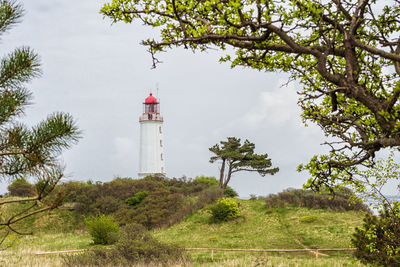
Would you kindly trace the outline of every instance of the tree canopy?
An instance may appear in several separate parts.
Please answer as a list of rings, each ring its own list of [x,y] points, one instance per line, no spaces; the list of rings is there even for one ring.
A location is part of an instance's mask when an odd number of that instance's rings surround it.
[[[257,172],[264,177],[267,173],[273,175],[279,171],[279,168],[271,168],[272,164],[271,160],[268,156],[268,154],[263,154],[259,155],[254,153],[255,145],[247,140],[245,140],[242,145],[240,138],[228,137],[226,141],[221,141],[220,144],[216,144],[208,150],[215,154],[215,155],[210,158],[210,163],[213,163],[217,161],[221,161],[219,184],[219,187],[224,190],[226,189],[233,173],[240,172],[240,171]]]
[[[400,144],[400,43],[399,35],[400,25],[400,1],[396,0],[389,1],[363,0],[356,1],[342,0],[228,0],[224,1],[204,0],[112,0],[101,9],[101,13],[115,22],[123,21],[129,23],[136,21],[159,29],[159,38],[143,40],[143,44],[148,46],[153,58],[153,64],[158,63],[156,53],[177,46],[201,51],[211,48],[217,48],[227,53],[220,60],[230,62],[232,67],[241,66],[248,67],[261,71],[282,71],[290,74],[290,80],[300,81],[302,87],[298,92],[300,97],[299,104],[302,109],[302,118],[306,124],[310,122],[318,125],[328,137],[326,143],[330,148],[330,154],[314,156],[308,164],[299,166],[299,170],[308,170],[312,177],[306,185],[316,189],[331,188],[339,182],[351,180],[351,174],[357,166],[372,166],[376,152],[384,148],[398,148]]]
[[[58,182],[63,176],[63,170],[59,162],[58,157],[63,148],[68,148],[79,139],[80,134],[75,122],[69,114],[60,112],[51,114],[44,120],[32,127],[28,127],[19,120],[24,113],[25,107],[30,104],[31,93],[25,88],[25,84],[41,74],[39,57],[30,47],[21,47],[15,49],[0,59],[0,178],[6,180],[24,177],[35,177],[35,183],[34,196],[22,199],[9,199],[0,201],[0,205],[12,205],[16,203],[25,203],[13,215],[8,212],[2,212],[0,220],[0,243],[6,242],[6,238],[10,232],[21,233],[15,229],[14,225],[25,218],[44,211],[56,208],[61,202],[63,195],[59,194],[50,199],[44,200],[53,190]],[[8,0],[0,0],[0,40],[5,33],[20,21],[24,11],[21,5],[14,1]]]

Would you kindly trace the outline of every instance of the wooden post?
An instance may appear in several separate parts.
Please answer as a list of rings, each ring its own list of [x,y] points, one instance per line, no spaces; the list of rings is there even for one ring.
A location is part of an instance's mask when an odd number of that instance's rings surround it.
[[[318,259],[318,256],[319,252],[317,248],[315,252],[316,259]]]
[[[214,250],[211,250],[211,260],[214,261]]]

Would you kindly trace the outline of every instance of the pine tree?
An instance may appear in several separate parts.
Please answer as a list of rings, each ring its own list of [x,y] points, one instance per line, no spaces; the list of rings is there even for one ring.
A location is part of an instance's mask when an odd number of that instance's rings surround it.
[[[69,114],[58,112],[51,114],[44,120],[33,127],[28,127],[20,121],[26,107],[30,104],[31,92],[25,88],[25,84],[41,74],[39,57],[30,47],[21,47],[15,49],[3,57],[0,62],[0,179],[9,180],[25,177],[35,179],[35,196],[30,198],[6,200],[0,202],[0,206],[24,202],[25,209],[15,214],[2,214],[0,221],[0,228],[3,236],[0,240],[3,246],[7,246],[7,236],[12,232],[19,234],[25,234],[14,228],[15,223],[35,214],[58,207],[62,199],[62,193],[50,195],[63,175],[63,169],[59,162],[58,157],[63,149],[68,148],[78,141],[80,134],[75,122]],[[14,1],[6,0],[0,0],[0,41],[4,33],[19,23],[24,11],[22,6]]]
[[[225,190],[231,178],[232,174],[240,171],[257,172],[264,177],[267,173],[273,175],[279,171],[279,168],[271,168],[272,164],[270,158],[268,158],[268,154],[263,154],[259,155],[254,153],[255,145],[247,140],[246,139],[242,145],[240,138],[228,137],[228,141],[221,141],[221,146],[217,144],[208,149],[216,155],[210,158],[210,163],[213,163],[217,161],[221,161],[220,175],[219,182],[219,187],[224,190]]]

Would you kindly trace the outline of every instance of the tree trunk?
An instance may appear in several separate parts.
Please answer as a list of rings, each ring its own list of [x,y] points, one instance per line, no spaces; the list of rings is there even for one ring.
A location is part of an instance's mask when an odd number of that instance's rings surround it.
[[[228,163],[229,165],[227,176],[225,181],[223,185],[223,191],[225,191],[226,187],[230,180],[232,173],[232,163],[234,162],[230,162]]]
[[[220,171],[219,186],[219,188],[224,189],[223,186],[224,182],[223,180],[224,176],[225,166],[226,159],[222,159],[222,165]]]

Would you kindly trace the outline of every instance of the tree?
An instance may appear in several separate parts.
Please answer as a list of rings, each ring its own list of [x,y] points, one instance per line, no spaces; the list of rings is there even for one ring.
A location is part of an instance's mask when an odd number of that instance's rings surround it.
[[[34,186],[27,181],[25,177],[21,177],[14,180],[13,181],[7,188],[11,196],[20,196],[31,197],[35,195]]]
[[[366,214],[362,228],[357,227],[351,241],[353,245],[357,248],[354,255],[362,262],[366,264],[371,264],[374,266],[400,266],[400,226],[399,222],[400,218],[399,202],[389,209],[386,205],[380,212],[380,216],[370,215],[372,214]]]
[[[278,172],[280,168],[271,168],[272,164],[270,159],[268,158],[268,154],[263,154],[259,155],[254,153],[255,145],[247,140],[246,139],[242,145],[240,138],[228,137],[228,141],[221,141],[221,146],[217,144],[208,149],[216,155],[210,158],[210,163],[213,163],[217,161],[221,161],[220,175],[219,180],[219,187],[224,190],[226,189],[232,175],[233,174],[240,171],[257,172],[261,175],[271,174],[272,175]]]
[[[373,168],[360,169],[352,174],[352,181],[347,184],[352,187],[355,193],[353,198],[372,201],[374,209],[379,209],[379,216],[368,214],[365,215],[364,222],[361,228],[357,227],[353,235],[352,242],[357,249],[354,254],[360,261],[374,265],[391,266],[399,266],[400,262],[400,203],[385,195],[383,191],[388,184],[397,184],[397,189],[399,189],[400,169],[400,165],[395,162],[393,150],[385,159],[377,159]]]
[[[115,22],[122,21],[129,23],[139,21],[146,25],[160,29],[160,40],[148,39],[142,42],[148,46],[155,66],[158,61],[154,54],[177,45],[201,51],[211,48],[219,48],[228,54],[220,59],[231,63],[231,67],[240,66],[248,67],[261,71],[282,71],[290,74],[290,80],[298,80],[304,86],[299,92],[299,104],[302,109],[302,117],[305,123],[311,122],[319,125],[328,138],[326,143],[331,149],[330,154],[313,157],[308,164],[299,166],[299,170],[307,170],[312,177],[305,186],[317,189],[325,188],[333,190],[337,183],[352,180],[351,174],[357,166],[373,166],[375,153],[384,148],[398,148],[400,144],[400,43],[399,35],[400,23],[398,16],[400,12],[399,0],[386,1],[366,0],[353,1],[339,0],[328,1],[320,0],[226,0],[222,1],[210,0],[113,0],[101,9],[101,13]]]
[[[41,74],[39,57],[33,50],[28,47],[17,48],[1,59],[0,64],[0,179],[13,179],[35,177],[35,195],[28,198],[7,199],[0,202],[0,206],[13,205],[15,209],[3,209],[0,218],[0,245],[9,246],[7,238],[11,232],[18,234],[29,234],[20,232],[15,228],[16,224],[33,215],[59,207],[63,197],[62,192],[53,192],[56,185],[63,176],[62,168],[58,161],[58,157],[62,150],[69,147],[79,139],[79,131],[71,116],[65,113],[54,113],[35,126],[30,128],[19,121],[31,99],[31,93],[24,87],[26,83]],[[20,21],[24,11],[21,5],[11,0],[0,0],[0,37]]]
[[[377,159],[373,168],[358,169],[357,172],[352,173],[352,181],[346,186],[352,187],[354,194],[353,198],[357,198],[363,201],[373,201],[372,206],[377,210],[387,209],[391,211],[391,215],[396,213],[395,206],[400,204],[398,201],[394,201],[384,194],[384,190],[388,188],[392,184],[397,184],[397,189],[400,189],[399,180],[400,182],[400,164],[396,163],[395,159],[395,155],[392,150],[387,157],[383,159],[381,158]],[[398,221],[398,222],[400,226],[400,221]],[[396,220],[398,219],[392,218]]]

